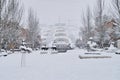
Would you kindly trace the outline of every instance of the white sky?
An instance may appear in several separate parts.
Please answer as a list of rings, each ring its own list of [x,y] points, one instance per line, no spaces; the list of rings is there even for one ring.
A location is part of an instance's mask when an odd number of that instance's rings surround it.
[[[59,21],[59,17],[60,19],[61,22],[65,22],[68,23],[68,21],[73,24],[78,25],[80,25],[80,21],[82,10],[86,10],[85,9],[89,3],[90,6],[93,6],[96,0],[22,0],[23,4],[24,2],[26,14],[27,16],[27,12],[30,7],[34,9],[34,10],[37,14],[40,20],[40,24],[53,24]]]
[[[95,2],[98,0],[22,0],[22,1],[24,4],[25,9],[26,13],[25,11],[25,16],[24,20],[28,19],[27,18],[27,13],[29,8],[31,8],[36,12],[38,17],[40,21],[40,24],[54,25],[54,24],[59,22],[59,18],[61,23],[62,22],[69,24],[68,23],[72,25],[74,25],[73,28],[69,26],[69,29],[68,29],[73,36],[76,36],[77,34],[77,37],[80,30],[81,25],[82,27],[81,19],[81,15],[82,11],[85,11],[88,6],[88,4],[91,8],[95,7]],[[106,1],[111,1],[109,0],[104,0],[108,3],[104,6],[108,6],[110,4]],[[41,25],[40,27],[42,27]]]

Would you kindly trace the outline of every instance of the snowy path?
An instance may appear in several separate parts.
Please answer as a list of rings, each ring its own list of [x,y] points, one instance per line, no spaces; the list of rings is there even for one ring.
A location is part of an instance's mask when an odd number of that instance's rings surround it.
[[[52,54],[40,54],[40,52],[38,51],[31,54],[27,54],[26,57],[26,67],[21,68],[21,54],[13,54],[6,57],[0,57],[0,80],[120,80],[119,73],[120,75],[120,55],[112,55],[112,58],[108,59],[89,59],[83,60],[78,58],[79,54],[83,53],[85,51],[83,50],[74,50],[66,53]]]

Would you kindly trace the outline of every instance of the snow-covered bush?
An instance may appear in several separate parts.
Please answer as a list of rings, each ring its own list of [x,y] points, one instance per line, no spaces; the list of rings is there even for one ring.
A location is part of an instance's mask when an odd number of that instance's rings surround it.
[[[22,51],[24,51],[30,53],[32,52],[32,49],[28,47],[24,46],[20,46],[19,50],[20,49]]]

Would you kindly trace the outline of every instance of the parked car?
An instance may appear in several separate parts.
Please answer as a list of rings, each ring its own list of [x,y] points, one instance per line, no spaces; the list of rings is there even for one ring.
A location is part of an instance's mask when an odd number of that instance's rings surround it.
[[[50,48],[48,46],[44,45],[42,45],[41,48],[41,50],[48,50]]]
[[[117,54],[119,54],[120,56],[120,50],[118,50],[114,53]]]
[[[66,52],[68,49],[70,45],[69,40],[65,38],[58,38],[54,40],[53,45],[56,46],[56,50],[58,50],[58,52]]]

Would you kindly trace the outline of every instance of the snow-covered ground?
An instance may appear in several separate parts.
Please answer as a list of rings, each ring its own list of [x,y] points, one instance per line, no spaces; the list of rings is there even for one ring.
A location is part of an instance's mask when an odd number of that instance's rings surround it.
[[[79,59],[79,55],[85,52],[84,50],[74,49],[76,50],[67,51],[69,52],[65,53],[51,54],[51,51],[45,52],[48,54],[41,54],[41,51],[35,51],[30,54],[26,54],[25,57],[26,57],[25,62],[26,63],[25,67],[21,67],[21,58],[22,54],[21,53],[17,53],[9,55],[6,57],[0,57],[0,80],[120,80],[120,55],[118,55],[111,53],[106,53],[106,55],[108,55],[112,56],[112,58],[102,59]],[[105,54],[104,52],[103,54]]]

